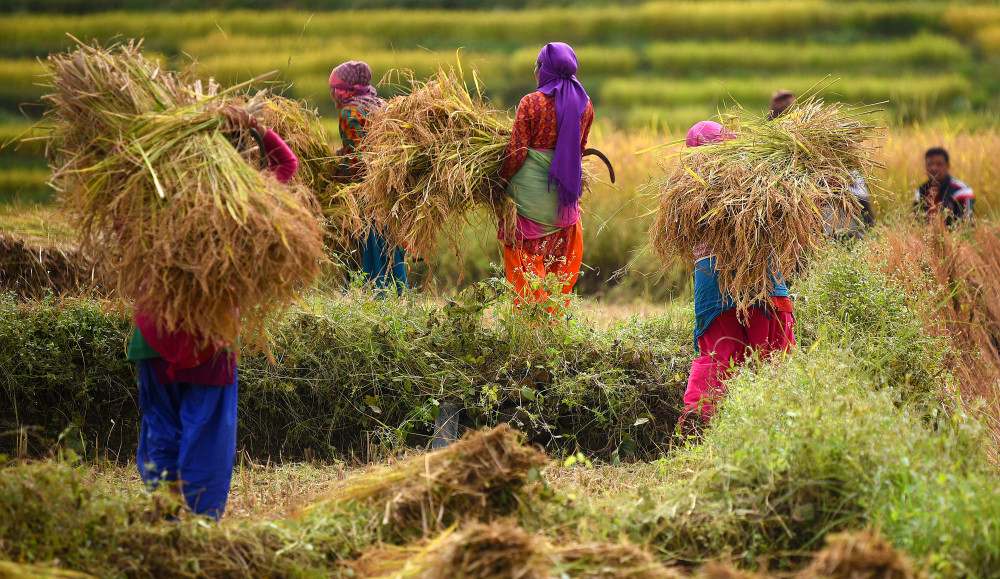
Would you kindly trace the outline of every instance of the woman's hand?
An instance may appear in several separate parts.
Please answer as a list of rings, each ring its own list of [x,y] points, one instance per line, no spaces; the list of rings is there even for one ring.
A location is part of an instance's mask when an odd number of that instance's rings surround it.
[[[257,120],[244,109],[235,105],[227,105],[220,109],[220,113],[228,122],[233,129],[247,130],[252,129],[256,129],[259,133],[263,134],[267,131]]]

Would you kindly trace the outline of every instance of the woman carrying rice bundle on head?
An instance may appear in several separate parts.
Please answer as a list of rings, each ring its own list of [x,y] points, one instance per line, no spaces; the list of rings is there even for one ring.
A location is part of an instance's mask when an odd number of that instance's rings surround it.
[[[543,289],[532,289],[531,278],[553,274],[561,281],[563,294],[571,292],[578,278],[583,254],[583,238],[579,202],[582,192],[582,157],[594,117],[594,110],[586,90],[576,77],[578,62],[573,49],[565,43],[556,42],[545,45],[539,54],[535,69],[538,90],[523,97],[518,106],[506,159],[500,175],[508,182],[507,193],[517,204],[516,225],[512,232],[502,223],[499,236],[502,243],[506,276],[522,300],[542,301],[548,297]]]
[[[137,454],[137,464],[142,480],[147,486],[154,487],[164,482],[175,484],[191,510],[195,513],[219,519],[225,510],[234,466],[236,446],[238,385],[237,356],[232,344],[217,343],[206,346],[202,337],[181,330],[165,332],[158,313],[136,303],[135,326],[126,355],[137,367],[141,423]],[[263,155],[267,168],[280,183],[288,183],[297,171],[299,161],[286,143],[273,131],[265,128],[243,110],[228,106],[220,112],[229,120],[229,134],[255,131],[262,136]]]
[[[338,168],[338,177],[346,182],[360,181],[363,165],[358,147],[365,134],[368,115],[382,108],[386,104],[377,94],[376,88],[371,84],[372,72],[368,64],[360,61],[347,61],[334,68],[329,77],[331,96],[339,110],[339,125],[342,148],[336,152],[345,159]],[[379,291],[394,286],[400,293],[408,284],[404,252],[402,248],[391,246],[374,228],[369,228],[367,235],[361,242],[361,265],[370,283]]]
[[[723,382],[734,367],[755,354],[765,358],[776,352],[789,350],[795,345],[793,305],[781,273],[774,273],[770,302],[751,306],[746,319],[741,319],[731,297],[721,292],[712,248],[702,244],[695,248],[694,288],[695,322],[694,338],[696,351],[699,355],[692,363],[688,384],[684,396],[685,411],[681,418],[680,430],[685,434],[697,433],[700,426],[708,421],[714,412],[716,403],[726,390]],[[730,139],[732,135],[719,124],[711,121],[700,121],[687,132],[686,144],[689,148]]]

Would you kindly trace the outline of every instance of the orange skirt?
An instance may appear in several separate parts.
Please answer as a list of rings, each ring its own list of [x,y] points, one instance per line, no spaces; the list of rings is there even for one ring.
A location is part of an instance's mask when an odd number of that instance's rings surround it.
[[[583,232],[581,222],[572,225],[542,238],[503,244],[503,253],[506,278],[513,286],[520,298],[528,302],[539,303],[549,298],[548,292],[538,286],[538,281],[552,274],[556,276],[562,285],[562,293],[567,294],[571,292],[579,276],[583,253]]]

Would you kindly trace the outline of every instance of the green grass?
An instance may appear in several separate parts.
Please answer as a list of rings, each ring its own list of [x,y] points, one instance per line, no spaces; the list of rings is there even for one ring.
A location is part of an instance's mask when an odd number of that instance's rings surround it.
[[[287,37],[292,34],[333,39],[346,33],[407,45],[418,44],[437,48],[459,44],[474,48],[484,46],[510,47],[550,40],[553,22],[558,22],[560,37],[569,42],[606,41],[611,39],[716,38],[749,38],[802,37],[838,28],[857,30],[860,34],[907,34],[926,28],[941,29],[945,7],[926,3],[855,3],[844,5],[804,1],[766,2],[675,2],[642,4],[620,7],[547,8],[516,11],[383,10],[371,12],[256,12],[243,11],[187,13],[108,13],[82,16],[28,15],[0,17],[0,37],[4,37],[3,56],[39,56],[70,45],[63,33],[71,31],[80,38],[106,40],[117,34],[146,38],[153,49],[174,52],[185,42],[224,30],[226,34]],[[965,16],[954,16],[955,27]],[[985,7],[984,14],[991,15],[996,11]]]
[[[805,280],[795,285],[802,348],[786,359],[747,368],[727,383],[727,396],[700,444],[692,444],[639,472],[639,481],[607,494],[568,489],[558,495],[539,519],[538,528],[581,534],[592,540],[624,535],[659,552],[663,559],[697,563],[724,555],[751,566],[765,561],[771,569],[796,565],[832,531],[872,526],[880,529],[893,544],[904,548],[936,577],[992,576],[1000,559],[1000,490],[989,482],[996,474],[986,457],[983,426],[960,409],[949,393],[949,376],[941,368],[946,346],[936,339],[912,334],[921,325],[917,313],[905,304],[927,296],[911,296],[877,273],[876,258],[864,248],[834,250],[813,265]]]
[[[734,100],[748,106],[764,106],[774,90],[781,88],[802,92],[824,81],[824,76],[779,76],[752,78],[709,78],[701,80],[678,79],[664,80],[633,77],[609,80],[603,87],[600,97],[605,105],[627,110],[636,106],[657,106],[670,107],[699,104],[718,107]],[[898,77],[856,76],[843,79],[822,91],[824,97],[833,100],[870,103],[888,100],[889,106],[914,110],[933,110],[969,95],[971,88],[970,82],[958,74],[943,74],[929,78],[906,75]]]
[[[807,276],[797,286],[802,347],[786,358],[747,367],[727,383],[728,393],[702,440],[678,447],[655,463],[589,466],[583,459],[541,472],[546,488],[526,489],[512,515],[522,525],[556,542],[628,540],[655,553],[665,562],[695,565],[722,557],[748,567],[765,565],[771,570],[795,569],[831,532],[874,527],[895,546],[904,550],[933,578],[992,577],[1000,564],[1000,489],[983,451],[983,428],[949,397],[947,374],[938,374],[946,347],[932,339],[914,340],[919,313],[907,305],[927,296],[910,295],[878,274],[877,258],[864,246],[834,249],[813,263]],[[48,562],[95,572],[208,576],[240,572],[252,575],[315,576],[379,539],[398,541],[421,534],[403,524],[377,524],[385,511],[378,502],[353,502],[278,519],[245,518],[214,526],[183,517],[177,522],[163,523],[176,507],[169,497],[119,489],[120,480],[100,473],[101,468],[50,461],[0,466],[0,556],[17,561]],[[421,330],[433,336],[402,356],[428,359],[395,376],[416,379],[418,370],[437,380],[434,368],[459,337],[478,339],[483,330],[466,324],[486,295],[467,294],[467,300],[437,311],[437,323]],[[328,328],[321,341],[300,317],[295,331],[307,335],[309,347],[331,343],[329,334],[338,333],[359,345],[340,354],[361,365],[382,359],[386,351],[366,345],[344,317]],[[30,324],[78,337],[73,345],[91,364],[96,360],[80,324],[83,316],[42,304],[55,318],[33,320]],[[351,304],[354,311],[370,311],[383,321],[372,334],[394,334],[393,325],[413,323],[397,304],[363,300]],[[563,334],[520,321],[507,338],[519,352],[527,345],[563,349],[552,338]],[[628,330],[632,321],[616,331],[614,343],[662,341],[664,334]],[[623,372],[643,361],[627,348],[605,359]],[[371,412],[372,401],[356,393],[338,404],[358,404],[350,413]],[[575,342],[551,358],[569,365],[584,345]],[[304,365],[279,348],[279,375]],[[72,434],[59,445],[63,456],[75,457]],[[457,514],[446,502],[439,507],[445,524]],[[285,394],[266,401],[287,414]],[[324,358],[320,365],[332,374],[341,367]],[[65,413],[65,406],[38,405],[51,413]],[[551,409],[538,408],[540,418],[552,423]],[[262,394],[252,386],[240,393],[245,398]],[[590,372],[577,366],[578,379],[591,380]],[[314,406],[310,415],[323,416],[325,407]],[[265,410],[240,407],[244,416]],[[913,376],[933,377],[917,386]],[[675,323],[670,317],[646,324]],[[302,478],[309,480],[318,475],[310,469]],[[382,399],[383,416],[392,411]],[[450,338],[450,323],[460,331]]]
[[[50,174],[49,170],[44,166],[38,167],[29,166],[25,167],[5,167],[0,164],[0,204],[35,201],[39,202],[50,201],[53,193],[47,184]]]
[[[644,543],[647,539],[667,557],[694,561],[726,551],[748,563],[777,554],[775,564],[818,547],[828,532],[871,525],[882,529],[892,543],[903,543],[914,557],[929,562],[936,576],[988,576],[1000,560],[1000,524],[994,515],[1000,510],[1000,491],[986,482],[994,475],[982,452],[982,427],[960,412],[947,415],[928,426],[924,412],[894,405],[892,390],[878,390],[851,355],[829,344],[801,352],[779,366],[764,366],[729,382],[727,398],[703,443],[668,459],[661,469],[669,473],[692,473],[656,490],[649,511],[640,507],[628,514]],[[980,510],[982,518],[970,514]]]
[[[799,338],[806,349],[818,344],[833,342],[851,353],[870,382],[880,387],[890,388],[899,401],[915,408],[935,405],[942,392],[942,383],[947,377],[945,361],[949,347],[944,340],[928,334],[921,321],[920,311],[932,307],[913,296],[909,296],[873,265],[874,256],[869,246],[862,246],[850,251],[839,248],[832,248],[815,257],[810,275],[795,284],[794,292],[799,296],[796,305]],[[878,233],[876,229],[867,244],[877,243]]]
[[[514,419],[537,442],[558,453],[580,448],[602,456],[640,457],[658,453],[672,429],[691,351],[689,319],[635,320],[596,331],[578,321],[534,327],[525,314],[511,314],[509,297],[489,283],[478,283],[444,306],[377,299],[355,292],[347,299],[314,298],[271,326],[276,365],[270,365],[264,356],[247,351],[241,359],[240,445],[255,458],[311,456],[325,458],[392,450],[404,444],[423,445],[441,399],[457,400],[466,407],[468,424],[485,425]],[[126,452],[134,444],[138,413],[134,396],[134,373],[122,354],[130,324],[127,314],[89,300],[19,304],[7,297],[0,302],[0,375],[3,381],[0,431],[13,432],[27,426],[33,452],[43,451],[69,427],[75,450],[88,454]],[[11,452],[14,438],[0,438],[4,452]]]
[[[758,74],[767,70],[786,74],[793,72],[868,73],[886,71],[896,72],[909,70],[936,69],[957,70],[972,60],[969,50],[956,40],[945,36],[921,34],[907,39],[841,44],[758,42],[743,40],[728,41],[651,43],[645,47],[644,56],[653,69],[674,75],[699,75],[709,71],[714,75],[727,72]]]
[[[621,95],[624,85],[627,93],[648,83],[659,93],[658,81],[671,84],[676,81],[646,78],[647,72],[690,78],[677,84],[702,85],[705,89],[670,105],[700,104],[712,107],[719,98],[718,84],[700,78],[769,73],[814,77],[824,74],[860,75],[858,94],[897,97],[908,107],[904,119],[921,118],[933,113],[991,106],[992,69],[979,61],[992,52],[988,24],[1000,21],[1000,9],[989,6],[947,6],[921,2],[850,3],[754,1],[750,2],[652,2],[613,7],[584,6],[517,10],[389,10],[321,12],[295,11],[111,12],[76,16],[53,14],[22,14],[1,16],[0,79],[0,107],[13,112],[20,103],[37,101],[43,90],[35,84],[39,65],[30,59],[72,46],[67,31],[84,40],[143,37],[148,51],[165,53],[176,66],[193,57],[200,62],[199,71],[226,81],[244,80],[277,69],[284,83],[292,83],[291,93],[331,112],[325,79],[331,67],[343,60],[362,57],[372,64],[377,77],[394,68],[409,68],[424,77],[442,63],[452,63],[460,47],[469,67],[478,66],[491,96],[509,107],[534,86],[530,71],[539,45],[551,39],[552,22],[557,22],[560,38],[577,46],[581,64],[580,75],[600,107],[660,106],[665,100],[652,95],[637,103]],[[764,100],[776,87],[762,79],[751,92],[753,100]],[[902,75],[899,90],[888,90],[900,73],[917,71],[933,77]],[[980,49],[969,51],[978,33]],[[616,118],[631,115],[626,111],[615,111]],[[948,99],[955,96],[969,97],[969,101]]]
[[[944,23],[951,32],[962,35],[967,38],[975,35],[976,32],[985,28],[1000,25],[1000,6],[992,5],[952,6],[945,11],[943,17]]]
[[[983,52],[987,55],[993,58],[1000,57],[1000,24],[984,28],[977,32],[976,38],[978,44]]]
[[[0,122],[0,159],[19,159],[27,161],[43,162],[46,142],[40,138],[44,133],[42,129],[34,127],[30,122],[12,122],[6,123]]]
[[[45,69],[41,63],[30,59],[0,59],[0,107],[12,110],[16,110],[19,105],[30,102],[39,102],[42,95],[46,92],[43,86]]]
[[[73,243],[75,233],[68,223],[65,216],[52,211],[50,199],[27,200],[0,203],[0,230],[22,237],[60,245]]]
[[[286,36],[264,36],[230,33],[217,31],[212,34],[190,38],[180,43],[179,53],[197,57],[229,54],[248,55],[258,55],[265,46],[267,54],[275,54],[287,56],[309,54],[315,51],[385,49],[382,43],[371,37],[338,35],[335,42],[320,36],[308,36],[292,31]]]

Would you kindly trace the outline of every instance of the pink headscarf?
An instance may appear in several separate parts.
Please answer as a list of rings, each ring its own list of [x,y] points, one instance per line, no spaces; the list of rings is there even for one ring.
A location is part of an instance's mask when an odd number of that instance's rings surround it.
[[[690,147],[696,147],[707,144],[716,143],[734,138],[734,134],[726,129],[719,123],[711,121],[699,121],[692,126],[687,133],[686,138],[686,145]]]
[[[347,61],[334,68],[329,76],[329,87],[334,93],[338,106],[351,105],[357,106],[364,113],[380,108],[384,105],[384,101],[378,97],[376,88],[371,84],[372,72],[368,64],[361,61]]]

